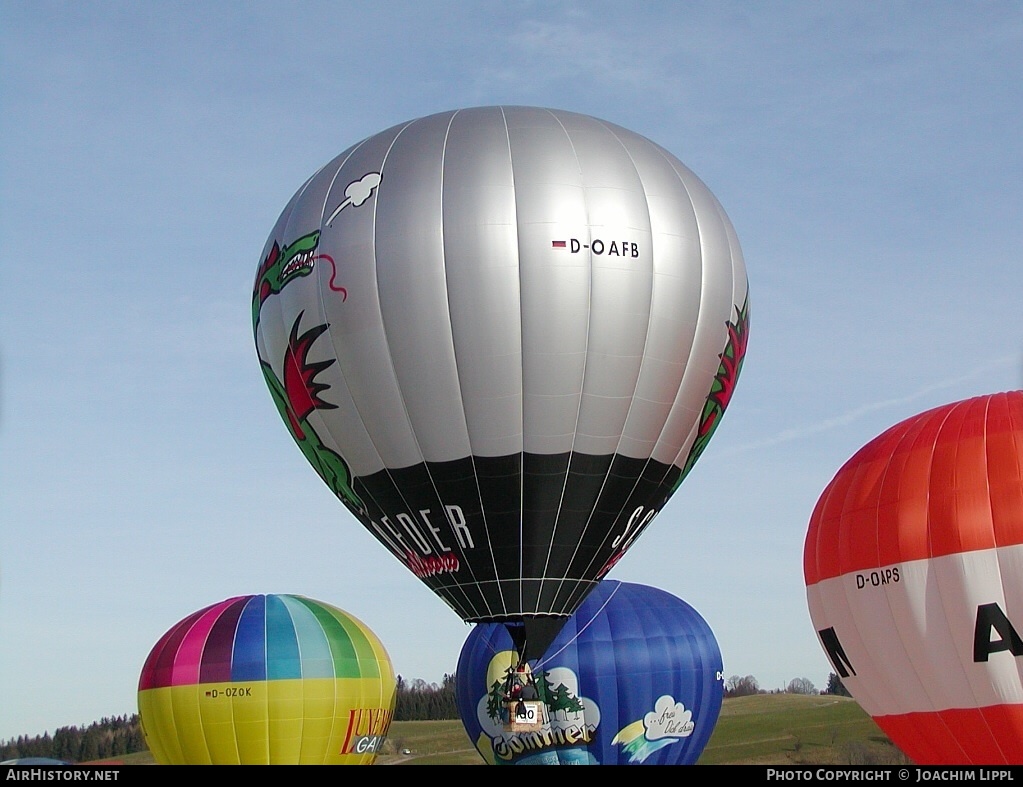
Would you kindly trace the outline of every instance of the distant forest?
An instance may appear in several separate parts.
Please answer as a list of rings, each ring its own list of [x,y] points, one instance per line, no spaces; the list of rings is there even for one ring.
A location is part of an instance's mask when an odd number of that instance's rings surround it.
[[[77,727],[69,726],[58,728],[52,737],[47,733],[33,737],[23,735],[0,744],[0,761],[28,757],[42,757],[74,762],[89,762],[97,760],[114,759],[122,755],[147,750],[138,715],[133,714],[102,719],[87,726]],[[445,675],[442,685],[429,684],[419,678],[407,683],[399,674],[397,681],[395,721],[426,720],[447,720],[459,718],[455,696],[455,675]]]
[[[445,674],[441,685],[427,683],[419,678],[407,684],[400,674],[397,679],[397,691],[394,720],[398,721],[459,719],[455,690],[455,675]]]
[[[52,737],[47,733],[33,737],[23,735],[5,742],[0,748],[0,761],[28,757],[41,757],[73,762],[86,762],[105,759],[113,759],[121,755],[147,749],[137,714],[102,719],[85,727],[75,727],[69,726],[58,728]]]

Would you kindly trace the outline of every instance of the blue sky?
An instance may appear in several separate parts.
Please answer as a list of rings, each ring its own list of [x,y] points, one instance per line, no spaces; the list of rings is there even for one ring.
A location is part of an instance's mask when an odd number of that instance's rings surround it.
[[[288,199],[309,175],[346,147],[388,126],[437,111],[476,105],[527,104],[584,112],[630,128],[670,149],[705,181],[725,207],[740,237],[750,278],[751,324],[747,362],[725,419],[695,470],[610,577],[662,587],[689,602],[708,620],[721,645],[726,675],[753,675],[768,689],[804,676],[822,688],[830,670],[808,618],[802,574],[802,546],[810,513],[824,486],[852,453],[885,428],[924,409],[971,396],[1023,387],[1023,134],[1023,8],[1018,3],[472,2],[221,2],[0,2],[0,740],[134,711],[138,676],[148,651],[166,629],[195,609],[243,593],[298,593],[336,604],[361,618],[381,636],[402,676],[434,682],[453,670],[469,628],[358,526],[308,466],[281,423],[260,375],[251,335],[249,296],[263,242]]]

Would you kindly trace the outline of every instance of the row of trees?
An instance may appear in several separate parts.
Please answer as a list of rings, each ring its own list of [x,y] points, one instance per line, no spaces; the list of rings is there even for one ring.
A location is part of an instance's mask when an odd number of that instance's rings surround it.
[[[459,719],[455,691],[455,676],[446,674],[440,687],[417,678],[409,684],[399,675],[398,679],[395,720]],[[829,676],[826,688],[820,692],[808,678],[795,678],[782,690],[766,691],[761,688],[756,678],[752,675],[742,676],[734,675],[725,682],[725,697],[736,697],[767,693],[783,693],[803,695],[814,695],[818,694],[850,696],[838,675],[832,672]]]
[[[58,728],[52,737],[48,733],[32,737],[24,735],[0,744],[0,760],[16,759],[26,757],[42,757],[74,762],[85,762],[112,758],[147,749],[137,714],[102,719],[87,726],[78,727],[68,726]]]
[[[397,676],[397,687],[394,719],[397,721],[459,719],[455,690],[455,676],[445,674],[441,685],[427,683],[419,678],[409,683],[401,676]]]
[[[783,693],[805,695],[816,695],[818,691],[812,682],[806,678],[796,678],[790,681],[784,690],[774,690],[770,692],[763,690],[755,677],[751,675],[743,676],[733,675],[725,682],[725,697],[733,697],[748,696],[763,693]],[[827,687],[818,693],[828,695],[851,696],[836,673],[829,674]]]

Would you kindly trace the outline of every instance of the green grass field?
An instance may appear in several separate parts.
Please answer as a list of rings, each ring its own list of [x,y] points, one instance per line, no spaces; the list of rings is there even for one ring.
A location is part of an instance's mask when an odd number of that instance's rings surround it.
[[[715,731],[699,761],[699,765],[744,764],[775,765],[825,764],[838,765],[894,764],[909,763],[854,700],[845,697],[780,694],[763,694],[725,700]],[[377,765],[484,765],[483,761],[466,734],[460,721],[437,721],[394,722],[391,726],[385,751],[377,760]],[[153,764],[153,757],[147,752],[119,758],[126,764]]]
[[[714,733],[699,761],[700,765],[741,764],[830,764],[835,765],[896,764],[908,762],[854,700],[845,697],[763,694],[725,700]],[[407,748],[411,755],[387,754],[378,758],[377,764],[484,764],[458,721],[437,721],[433,722],[397,722],[391,725],[388,750],[397,752]]]
[[[908,762],[853,699],[834,696],[770,694],[728,699],[724,701],[717,726],[698,764],[895,764]]]

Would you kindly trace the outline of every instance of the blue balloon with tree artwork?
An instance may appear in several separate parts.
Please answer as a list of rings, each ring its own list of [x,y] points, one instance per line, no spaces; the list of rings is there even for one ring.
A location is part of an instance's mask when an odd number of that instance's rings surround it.
[[[489,764],[555,764],[670,765],[696,763],[717,723],[723,697],[722,655],[710,626],[689,604],[664,591],[644,585],[604,580],[590,593],[540,659],[525,663],[518,662],[515,624],[489,623],[476,625],[463,646],[458,663],[456,685],[459,712],[468,735]],[[536,702],[518,704],[520,685],[527,685]],[[528,705],[535,709],[528,723],[515,715]]]

